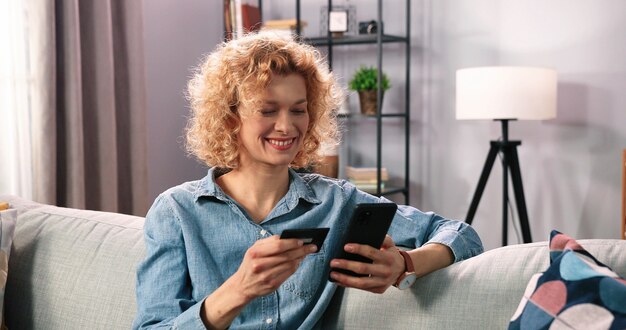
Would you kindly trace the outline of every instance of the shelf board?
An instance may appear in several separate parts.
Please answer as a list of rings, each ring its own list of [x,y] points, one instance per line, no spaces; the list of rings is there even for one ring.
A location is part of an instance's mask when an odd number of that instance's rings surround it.
[[[403,187],[386,187],[382,189],[381,188],[381,193],[380,195],[376,194],[376,190],[374,189],[368,189],[364,190],[360,188],[363,191],[373,195],[380,196],[390,195],[402,193],[406,193],[407,189]]]
[[[360,113],[338,113],[337,116],[339,118],[360,118],[358,117],[364,118],[375,119],[378,117],[375,115],[364,115]],[[404,113],[384,113],[380,116],[383,117],[391,117],[406,118],[408,114]]]
[[[397,117],[406,118],[407,116],[407,114],[405,113],[384,113],[380,116],[385,117]]]
[[[401,193],[405,194],[407,191],[407,189],[403,187],[401,188],[397,188],[389,187],[391,188],[387,188],[382,191],[381,195],[389,195]]]
[[[330,38],[333,45],[343,45],[366,44],[377,44],[377,35],[347,35],[342,37],[334,37]],[[319,36],[321,37],[304,38],[304,41],[312,45],[317,46],[325,46],[329,45],[329,38],[325,36]],[[382,42],[385,43],[407,43],[408,39],[402,36],[388,35],[382,35]]]

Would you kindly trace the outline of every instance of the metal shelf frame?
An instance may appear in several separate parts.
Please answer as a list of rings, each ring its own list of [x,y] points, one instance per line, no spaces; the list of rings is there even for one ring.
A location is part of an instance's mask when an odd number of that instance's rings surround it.
[[[411,0],[405,0],[405,36],[384,34],[380,27],[375,35],[358,35],[334,37],[330,31],[324,36],[309,38],[303,38],[304,42],[320,47],[326,46],[328,48],[327,55],[329,67],[332,71],[333,61],[333,47],[345,45],[376,44],[377,56],[378,81],[382,81],[383,69],[383,44],[392,43],[401,43],[405,45],[405,108],[403,112],[382,114],[382,111],[378,111],[376,116],[370,116],[376,120],[376,149],[377,187],[375,195],[380,196],[399,194],[404,194],[405,204],[409,203],[410,170],[409,172],[410,132],[410,72],[411,40],[410,36],[411,28]],[[383,119],[390,117],[400,118],[404,120],[404,155],[405,159],[404,172],[404,187],[382,187],[382,129]],[[301,36],[301,0],[296,0],[296,34]],[[383,26],[383,0],[377,0],[377,26]],[[382,84],[378,85],[377,96],[378,101],[377,108],[382,110]],[[329,13],[333,7],[333,0],[327,0],[327,6]],[[346,119],[353,116],[349,114],[344,114],[339,116]],[[262,8],[262,0],[258,0],[259,8]]]

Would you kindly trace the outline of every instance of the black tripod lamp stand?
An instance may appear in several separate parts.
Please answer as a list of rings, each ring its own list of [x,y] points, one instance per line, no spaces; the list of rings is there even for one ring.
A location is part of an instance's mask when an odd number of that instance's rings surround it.
[[[509,140],[508,135],[508,123],[512,120],[544,120],[556,117],[556,105],[557,75],[554,70],[541,68],[519,67],[477,67],[458,70],[456,78],[456,119],[487,119],[501,121],[502,135],[500,140],[490,142],[490,149],[485,163],[466,218],[466,222],[471,225],[490,174],[497,156],[500,155],[503,175],[502,180],[502,239],[503,245],[507,245],[508,230],[508,192],[509,174],[511,179],[519,217],[520,226],[524,243],[528,243],[532,241],[517,149],[521,142]]]

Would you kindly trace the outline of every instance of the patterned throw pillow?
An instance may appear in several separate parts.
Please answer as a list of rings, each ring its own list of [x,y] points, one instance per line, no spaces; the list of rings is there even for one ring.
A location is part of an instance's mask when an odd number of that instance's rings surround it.
[[[13,209],[14,210],[8,210],[0,211],[0,324],[4,325],[3,309],[4,303],[4,297],[7,279],[9,254],[10,254],[15,226],[15,222],[17,215],[17,210]]]
[[[597,260],[573,239],[553,229],[550,238],[550,266],[545,272],[533,275],[526,289],[523,297],[509,325],[509,329],[626,329],[626,281],[608,267]]]

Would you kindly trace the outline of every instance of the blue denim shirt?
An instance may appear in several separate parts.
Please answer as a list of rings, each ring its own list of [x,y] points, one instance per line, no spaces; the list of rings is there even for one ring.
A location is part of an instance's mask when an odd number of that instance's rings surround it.
[[[144,229],[146,259],[138,266],[136,291],[138,312],[132,328],[161,327],[187,329],[204,329],[199,312],[204,299],[237,271],[247,249],[260,239],[279,234],[285,229],[327,227],[331,229],[320,251],[305,257],[298,270],[273,293],[256,299],[247,305],[231,325],[231,329],[306,329],[315,328],[336,290],[336,285],[328,280],[330,260],[341,247],[340,241],[356,204],[385,202],[389,201],[363,192],[346,181],[329,179],[316,174],[303,174],[290,170],[290,185],[287,193],[264,220],[257,225],[240,205],[223,192],[215,182],[216,169],[211,169],[206,177],[198,181],[188,182],[168,190],[158,197],[147,214]],[[388,232],[397,245],[413,248],[429,243],[437,242],[451,247],[456,262],[483,252],[482,243],[474,230],[465,223],[446,219],[433,213],[425,213],[409,206],[400,206]]]

